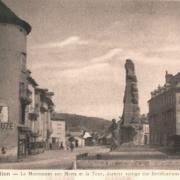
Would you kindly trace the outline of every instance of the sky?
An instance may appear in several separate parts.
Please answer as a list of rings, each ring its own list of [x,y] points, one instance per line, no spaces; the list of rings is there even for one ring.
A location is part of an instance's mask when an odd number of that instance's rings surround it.
[[[170,73],[175,74],[180,71],[180,2],[154,1],[131,1],[109,0],[8,0],[2,1],[20,17],[28,22],[32,27],[32,31],[28,36],[27,46],[28,60],[28,67],[32,71],[32,75],[41,86],[55,92],[54,101],[56,105],[56,111],[61,112],[79,114],[100,117],[108,119],[117,118],[122,115],[125,84],[125,71],[124,66],[126,59],[131,59],[134,63],[138,81],[139,95],[139,104],[141,113],[148,113],[148,106],[147,102],[150,98],[150,92],[154,90],[159,84],[163,85],[165,81],[164,78],[166,69]]]

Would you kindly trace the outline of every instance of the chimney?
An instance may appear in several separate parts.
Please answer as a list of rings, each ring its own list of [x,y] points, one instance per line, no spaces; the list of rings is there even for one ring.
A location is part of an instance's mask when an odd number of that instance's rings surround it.
[[[166,83],[169,83],[169,85],[171,80],[173,76],[173,75],[168,73],[168,71],[166,71],[165,78]]]

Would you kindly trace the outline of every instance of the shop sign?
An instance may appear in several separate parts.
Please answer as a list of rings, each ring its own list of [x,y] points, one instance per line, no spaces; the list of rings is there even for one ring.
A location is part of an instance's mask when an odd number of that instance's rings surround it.
[[[13,123],[11,122],[0,122],[0,129],[6,130],[9,129],[13,129]]]

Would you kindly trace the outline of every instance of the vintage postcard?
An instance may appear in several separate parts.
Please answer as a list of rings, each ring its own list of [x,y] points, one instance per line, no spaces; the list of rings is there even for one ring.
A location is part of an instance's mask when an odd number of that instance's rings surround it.
[[[24,178],[64,179],[73,180],[86,178],[101,179],[123,179],[121,180],[172,178],[177,180],[180,176],[180,51],[180,1],[154,1],[144,0],[140,1],[102,0],[0,0],[0,176],[7,178],[17,177]]]

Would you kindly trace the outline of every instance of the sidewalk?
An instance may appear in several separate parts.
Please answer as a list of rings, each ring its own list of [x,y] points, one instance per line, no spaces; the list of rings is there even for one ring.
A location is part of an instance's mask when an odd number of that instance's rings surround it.
[[[40,154],[28,156],[27,158],[23,159],[23,161],[11,163],[0,163],[0,169],[71,169],[73,164],[73,162],[76,158],[76,155],[83,153],[100,153],[109,151],[109,149],[105,147],[97,146],[92,146],[94,147],[75,148],[73,152],[62,150],[50,150]]]

